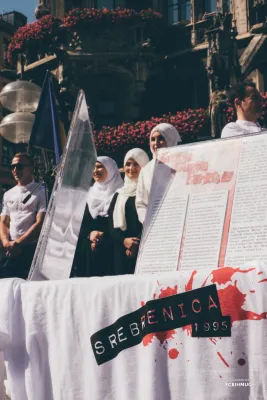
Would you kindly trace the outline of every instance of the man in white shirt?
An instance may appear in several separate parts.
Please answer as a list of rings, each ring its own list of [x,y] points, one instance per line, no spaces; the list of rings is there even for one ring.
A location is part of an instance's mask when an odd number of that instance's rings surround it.
[[[224,127],[221,134],[221,138],[237,136],[252,133],[256,133],[261,131],[262,129],[259,123],[257,122],[261,114],[261,97],[253,82],[246,82],[242,84],[235,85],[231,91],[229,96],[230,100],[234,105],[236,110],[237,116],[237,121],[229,123]]]
[[[17,277],[26,279],[29,271],[46,210],[46,196],[44,187],[40,187],[32,193],[37,184],[33,180],[33,159],[26,153],[19,153],[14,156],[11,166],[11,170],[14,178],[17,182],[16,186],[5,193],[3,199],[3,206],[0,223],[0,237],[5,253],[4,257],[0,261],[0,277]],[[28,200],[23,205],[23,200],[29,196]]]

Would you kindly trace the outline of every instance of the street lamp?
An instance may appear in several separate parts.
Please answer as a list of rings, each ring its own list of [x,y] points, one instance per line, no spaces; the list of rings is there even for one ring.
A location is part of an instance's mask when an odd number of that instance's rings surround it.
[[[13,143],[28,143],[30,137],[31,131],[35,117],[34,114],[30,113],[19,112],[15,112],[7,115],[1,122],[0,127],[0,132],[3,137],[7,140]]]
[[[13,112],[32,112],[36,111],[38,104],[40,96],[41,91],[40,87],[33,83],[27,81],[17,80],[4,86],[0,94],[0,102],[2,103],[3,107]]]
[[[0,94],[0,101],[5,109],[13,112],[2,119],[0,126],[0,134],[7,140],[14,143],[28,143],[29,141],[31,132],[35,117],[32,113],[37,109],[41,91],[40,87],[31,82],[21,80],[17,80],[6,85],[2,90]]]

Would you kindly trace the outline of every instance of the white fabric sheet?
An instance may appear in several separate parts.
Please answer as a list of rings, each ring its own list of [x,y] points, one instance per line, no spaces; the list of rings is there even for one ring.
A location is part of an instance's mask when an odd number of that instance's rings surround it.
[[[4,280],[0,282],[0,292],[5,294],[0,305],[0,324],[1,328],[0,345],[8,362],[8,377],[11,387],[12,400],[170,400],[208,400],[267,400],[267,322],[266,318],[267,304],[267,266],[253,264],[248,267],[239,269],[225,268],[210,273],[206,271],[113,277],[41,282],[22,282],[18,288],[16,280]],[[98,367],[91,347],[90,338],[92,334],[113,323],[119,318],[141,307],[142,302],[197,288],[216,282],[223,315],[230,314],[233,320],[232,338],[191,338],[188,329],[181,328],[163,335],[150,334],[137,346],[124,350],[114,359]],[[235,386],[245,382],[248,386]],[[11,339],[8,345],[6,335]]]
[[[146,212],[148,204],[150,192],[153,176],[156,160],[152,159],[140,172],[136,191],[136,208],[138,216],[139,222],[144,223],[146,215]]]

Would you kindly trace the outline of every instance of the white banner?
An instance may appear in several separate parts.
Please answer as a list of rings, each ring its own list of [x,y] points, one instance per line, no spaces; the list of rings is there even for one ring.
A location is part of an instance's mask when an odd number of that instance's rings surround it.
[[[210,268],[215,265],[219,267],[226,265],[241,266],[250,261],[257,260],[267,261],[267,172],[266,164],[267,156],[267,133],[262,133],[228,139],[160,149],[153,177],[150,199],[141,242],[137,264],[137,272],[154,272],[206,268]]]

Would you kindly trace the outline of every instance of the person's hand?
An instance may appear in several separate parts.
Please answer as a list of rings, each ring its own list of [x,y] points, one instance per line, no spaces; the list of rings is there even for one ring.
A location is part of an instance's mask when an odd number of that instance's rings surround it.
[[[90,234],[89,238],[92,243],[99,243],[103,238],[104,233],[99,231],[92,231]]]
[[[91,243],[91,248],[93,252],[97,251],[97,244],[94,242]]]
[[[9,243],[9,247],[7,249],[6,255],[11,258],[19,256],[21,252],[21,248],[19,244],[15,241],[10,241]]]
[[[2,245],[4,249],[8,249],[10,245],[10,241],[6,239],[2,240]]]
[[[129,258],[135,258],[136,254],[137,256],[137,251],[136,250],[130,251],[132,250],[126,250],[126,256]]]
[[[132,251],[133,249],[138,247],[140,242],[140,239],[135,237],[130,237],[132,238],[126,238],[123,243],[125,247],[127,250],[131,250]]]

